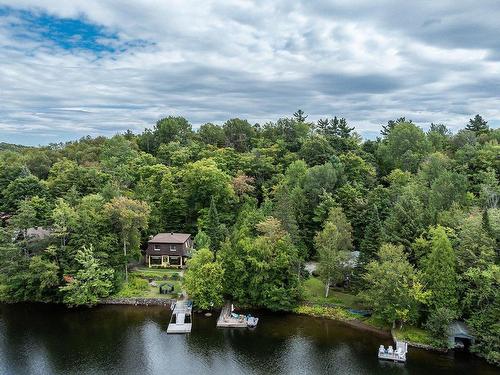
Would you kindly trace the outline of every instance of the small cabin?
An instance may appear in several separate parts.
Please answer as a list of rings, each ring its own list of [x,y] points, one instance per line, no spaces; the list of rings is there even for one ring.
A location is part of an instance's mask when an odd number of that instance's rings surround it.
[[[191,255],[193,244],[192,238],[190,234],[169,232],[171,233],[160,233],[151,238],[148,242],[145,261],[148,267],[176,267],[181,268],[185,266],[187,260]]]
[[[455,348],[459,349],[468,348],[475,343],[475,337],[471,333],[465,323],[460,321],[454,321],[449,325],[448,330],[448,344],[450,348]]]

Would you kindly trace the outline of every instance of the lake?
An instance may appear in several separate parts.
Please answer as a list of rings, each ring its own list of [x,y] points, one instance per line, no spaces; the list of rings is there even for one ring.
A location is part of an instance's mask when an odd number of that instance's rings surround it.
[[[380,344],[390,345],[390,339],[333,321],[286,314],[259,313],[261,319],[256,330],[216,329],[216,316],[208,318],[202,315],[195,315],[192,334],[186,335],[167,335],[166,331],[171,311],[162,307],[102,306],[91,309],[68,310],[60,306],[33,304],[0,305],[0,374],[139,374],[143,375],[156,374],[346,374],[441,374],[499,374],[498,369],[488,365],[483,361],[464,353],[438,354],[410,348],[406,365],[377,360],[377,351]]]

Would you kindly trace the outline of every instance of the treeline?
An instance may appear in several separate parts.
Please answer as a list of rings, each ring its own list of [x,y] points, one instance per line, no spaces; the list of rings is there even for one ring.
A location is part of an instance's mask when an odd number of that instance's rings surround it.
[[[166,231],[194,233],[197,250],[184,283],[200,306],[206,308],[221,302],[224,294],[238,302],[278,310],[290,310],[301,300],[304,262],[318,259],[320,276],[325,280],[325,294],[331,284],[340,283],[349,275],[352,289],[359,292],[378,317],[391,324],[415,324],[427,328],[441,341],[448,323],[454,319],[465,319],[478,337],[476,349],[494,363],[499,361],[499,260],[500,212],[498,207],[500,166],[500,129],[491,129],[479,114],[454,135],[443,124],[432,124],[426,132],[404,117],[387,123],[376,140],[363,140],[343,118],[322,119],[313,124],[301,110],[292,117],[260,125],[237,119],[228,120],[221,126],[207,123],[194,132],[189,122],[180,116],[160,119],[153,128],[136,135],[130,131],[110,138],[98,137],[44,147],[0,151],[0,211],[12,215],[0,232],[0,299],[10,301],[62,301],[70,305],[90,304],[118,290],[124,282],[127,264],[139,258],[140,249],[150,235]],[[35,227],[51,228],[51,236],[36,241],[29,235]],[[359,251],[359,258],[353,259],[351,250]]]

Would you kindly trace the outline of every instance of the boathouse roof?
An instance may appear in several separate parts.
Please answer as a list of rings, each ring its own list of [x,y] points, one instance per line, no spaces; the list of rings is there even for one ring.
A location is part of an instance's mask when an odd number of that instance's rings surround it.
[[[160,233],[156,235],[147,242],[152,243],[164,243],[171,244],[169,243],[178,244],[182,244],[186,242],[191,236],[190,234],[184,233],[177,233],[171,232],[169,233]]]
[[[466,338],[473,339],[474,337],[470,332],[467,326],[464,322],[458,321],[454,321],[449,325],[448,330],[448,334],[449,336]]]

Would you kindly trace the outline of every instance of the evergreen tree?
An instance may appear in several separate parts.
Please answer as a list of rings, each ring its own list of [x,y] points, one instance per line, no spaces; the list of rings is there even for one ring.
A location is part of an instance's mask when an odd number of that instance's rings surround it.
[[[487,125],[487,121],[486,121],[478,114],[476,114],[474,118],[469,120],[469,122],[467,125],[465,129],[469,131],[473,132],[477,135],[483,134],[489,132],[489,126]]]
[[[388,136],[395,126],[402,123],[413,123],[411,119],[407,120],[406,119],[405,117],[401,117],[395,120],[389,120],[387,124],[388,125],[382,125],[382,127],[381,134],[384,136]]]
[[[384,235],[385,241],[397,244],[402,244],[408,249],[410,248],[411,244],[426,228],[425,217],[425,211],[422,203],[414,193],[414,189],[406,189],[399,198],[393,207],[384,223]]]
[[[210,201],[210,205],[208,213],[206,227],[206,231],[210,239],[210,249],[215,253],[217,252],[220,246],[220,243],[222,240],[221,226],[218,213],[213,195]]]
[[[341,118],[338,122],[336,133],[340,138],[346,139],[350,137],[351,133],[354,129],[354,127],[349,127],[345,118]]]
[[[362,270],[369,262],[375,258],[376,254],[382,243],[383,231],[382,225],[380,220],[378,207],[373,203],[366,214],[367,215],[363,239],[360,244],[360,249],[359,266]]]
[[[297,111],[293,113],[293,116],[297,122],[302,123],[304,123],[308,117],[303,110],[299,109]]]
[[[64,294],[63,301],[70,306],[87,305],[91,306],[97,304],[100,298],[107,297],[112,290],[113,269],[103,267],[100,263],[94,256],[92,246],[82,248],[77,253],[76,260],[79,265],[79,269],[75,276],[69,276],[67,280],[67,285],[60,287],[60,291]]]
[[[424,263],[424,279],[427,289],[431,291],[432,295],[430,299],[430,310],[434,311],[440,308],[447,308],[453,311],[457,309],[457,277],[455,269],[455,263],[456,261],[454,251],[444,227],[438,226],[430,230],[431,238],[431,251]]]

